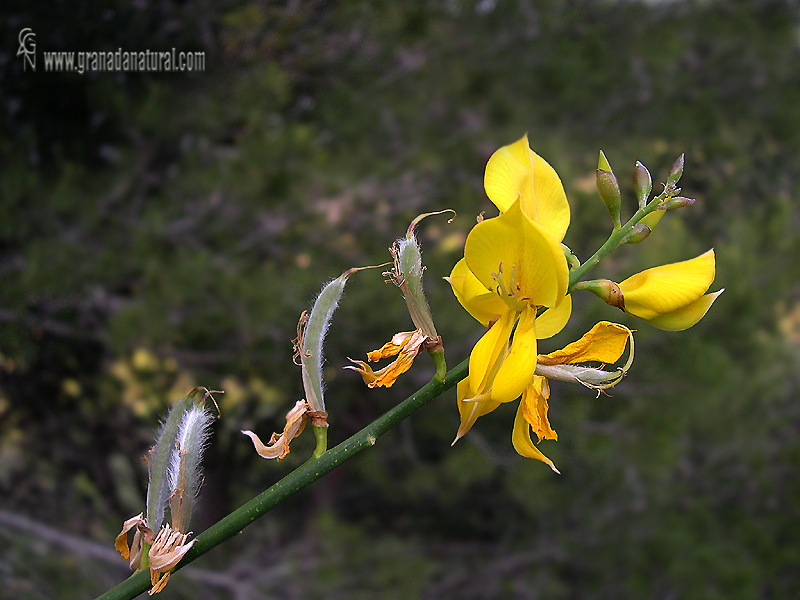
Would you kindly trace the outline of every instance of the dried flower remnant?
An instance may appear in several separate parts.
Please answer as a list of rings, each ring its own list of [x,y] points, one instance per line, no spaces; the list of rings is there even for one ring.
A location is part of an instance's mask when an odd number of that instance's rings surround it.
[[[172,570],[195,542],[187,540],[190,534],[188,529],[194,503],[202,481],[202,455],[207,445],[211,426],[215,417],[204,401],[209,398],[213,401],[212,393],[204,388],[196,388],[174,405],[158,432],[156,443],[148,454],[149,485],[147,499],[147,519],[142,513],[126,521],[115,541],[115,547],[134,571],[150,567],[152,588],[149,593],[153,595],[164,588]],[[172,525],[163,524],[167,504],[170,509]],[[133,529],[134,534],[129,547],[128,535]]]
[[[297,338],[293,341],[294,349],[294,362],[300,366],[303,385],[306,398],[296,402],[295,406],[287,413],[286,424],[282,433],[273,433],[268,443],[264,444],[256,433],[248,430],[241,431],[251,439],[257,453],[264,458],[280,460],[289,454],[291,441],[303,431],[309,419],[317,439],[316,457],[320,455],[327,449],[327,415],[324,402],[324,384],[322,376],[323,357],[322,352],[323,342],[326,335],[334,312],[343,294],[347,280],[353,273],[370,267],[361,267],[347,270],[339,277],[326,284],[317,297],[310,313],[305,311],[301,314],[297,328]]]
[[[425,268],[422,263],[420,247],[414,229],[424,217],[455,211],[448,209],[419,215],[410,224],[405,237],[397,240],[389,250],[393,258],[393,268],[383,273],[388,283],[393,283],[402,291],[411,319],[417,329],[413,331],[397,333],[379,349],[368,353],[366,358],[370,362],[376,362],[384,358],[397,357],[392,363],[377,371],[364,361],[350,359],[355,365],[346,367],[359,373],[368,387],[391,387],[400,375],[409,370],[418,354],[423,350],[428,350],[437,364],[436,378],[442,379],[446,370],[442,338],[437,333],[429,305],[424,293],[422,277]]]
[[[289,443],[303,431],[305,427],[309,410],[309,405],[304,399],[296,402],[296,406],[286,414],[286,426],[281,434],[273,433],[268,444],[264,444],[256,434],[248,430],[242,430],[242,433],[248,436],[252,441],[256,451],[262,458],[271,459],[281,459],[290,453]]]
[[[165,524],[153,542],[148,553],[152,587],[149,593],[150,596],[163,590],[169,580],[172,570],[192,547],[195,540],[187,541],[189,533],[184,533]]]

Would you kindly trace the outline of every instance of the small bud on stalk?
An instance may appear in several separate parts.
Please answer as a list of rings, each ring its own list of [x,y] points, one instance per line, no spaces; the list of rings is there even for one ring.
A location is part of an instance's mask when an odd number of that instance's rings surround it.
[[[625,310],[624,298],[620,285],[610,280],[605,279],[601,280],[594,280],[578,282],[575,286],[575,289],[581,289],[589,291],[593,293],[608,304],[616,307]]]
[[[664,201],[659,204],[657,208],[665,210],[681,208],[693,205],[697,200],[681,196],[677,196]]]
[[[644,223],[637,223],[626,235],[622,241],[622,243],[633,244],[641,242],[649,236],[651,232],[650,227]]]
[[[648,170],[642,163],[637,161],[634,171],[634,185],[639,207],[644,208],[647,203],[649,195],[652,189],[652,178]]]
[[[612,218],[614,224],[614,228],[617,229],[621,226],[620,216],[621,204],[621,194],[617,179],[613,173],[605,156],[601,150],[598,164],[598,168],[596,172],[596,184],[598,192],[600,196],[607,208]]]
[[[677,183],[680,179],[683,173],[684,167],[685,158],[685,154],[681,154],[677,160],[676,160],[671,169],[668,178],[667,183]]]

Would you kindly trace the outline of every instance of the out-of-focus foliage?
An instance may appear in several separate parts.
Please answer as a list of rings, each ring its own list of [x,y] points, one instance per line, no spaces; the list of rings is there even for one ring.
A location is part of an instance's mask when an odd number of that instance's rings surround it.
[[[584,259],[605,239],[611,224],[593,186],[598,149],[614,166],[630,214],[635,206],[632,176],[636,159],[648,166],[657,185],[681,151],[688,159],[681,187],[697,204],[665,217],[647,241],[618,251],[595,274],[619,280],[644,268],[716,249],[718,285],[728,288],[702,322],[686,332],[664,333],[578,294],[572,324],[542,350],[561,348],[603,317],[637,328],[636,363],[613,397],[594,398],[588,390],[553,385],[550,419],[562,440],[545,448],[564,475],[514,454],[508,433],[513,413],[499,408],[451,449],[458,421],[453,394],[436,401],[361,456],[302,493],[194,567],[219,571],[217,579],[177,575],[164,597],[487,598],[788,598],[800,587],[800,402],[800,241],[800,64],[796,2],[515,2],[499,0],[422,2],[240,2],[218,3],[135,2],[2,6],[6,29],[0,59],[0,495],[6,516],[23,515],[111,547],[121,522],[142,507],[146,473],[141,459],[168,404],[198,384],[224,391],[196,520],[199,531],[309,457],[314,441],[303,435],[280,465],[259,460],[240,428],[270,435],[302,392],[299,369],[290,364],[296,321],[325,281],[350,267],[389,261],[386,249],[418,213],[450,207],[460,214],[451,226],[430,217],[420,228],[429,298],[451,365],[465,358],[482,328],[460,309],[444,282],[478,213],[491,208],[482,191],[483,167],[492,151],[528,132],[532,147],[560,173],[574,212],[566,243]],[[434,367],[424,356],[391,390],[370,390],[341,366],[411,325],[400,294],[374,271],[354,274],[325,344],[331,443],[340,441],[428,380]],[[101,592],[125,570],[12,528],[4,519],[0,587],[13,598],[84,597]],[[208,70],[198,74],[24,73],[15,38],[23,26],[35,29],[39,50],[205,50]]]

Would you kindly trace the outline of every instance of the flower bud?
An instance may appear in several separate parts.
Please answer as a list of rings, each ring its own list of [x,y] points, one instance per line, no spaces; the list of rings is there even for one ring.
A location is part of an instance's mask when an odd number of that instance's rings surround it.
[[[616,178],[611,170],[610,166],[605,156],[601,150],[596,173],[596,183],[599,195],[605,204],[612,218],[615,228],[620,227],[620,218],[621,198],[620,189]]]
[[[639,223],[640,225],[642,224],[647,225],[652,232],[658,224],[666,211],[662,209],[658,209],[651,212],[642,218]]]
[[[619,288],[624,298],[622,309],[629,314],[640,318],[661,329],[677,331],[689,328],[702,319],[721,292],[706,293],[715,277],[715,252],[711,250],[691,260],[654,267],[636,274],[620,282]]]
[[[641,162],[637,161],[634,171],[634,185],[639,207],[643,208],[646,206],[649,195],[652,189],[652,178],[648,170]]]
[[[593,293],[608,304],[624,310],[624,297],[619,285],[611,280],[599,280],[583,281],[576,284],[574,289],[581,289],[589,291]]]
[[[658,209],[668,210],[671,209],[681,208],[693,205],[697,201],[693,199],[680,196],[677,196],[666,200],[658,205]]]
[[[680,179],[683,173],[684,168],[685,156],[684,154],[681,154],[679,158],[676,160],[671,169],[668,178],[667,183],[677,183]]]
[[[651,231],[650,227],[644,223],[637,223],[623,239],[622,243],[634,244],[642,241],[650,235]]]

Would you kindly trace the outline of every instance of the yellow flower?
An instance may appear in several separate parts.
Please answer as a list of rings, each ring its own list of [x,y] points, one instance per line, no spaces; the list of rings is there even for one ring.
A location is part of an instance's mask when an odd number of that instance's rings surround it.
[[[549,378],[577,382],[593,389],[601,390],[616,384],[629,368],[633,355],[624,367],[613,372],[577,365],[584,362],[614,363],[619,359],[632,335],[626,327],[602,321],[578,341],[557,352],[542,356],[537,355],[537,340],[551,337],[563,329],[571,314],[571,297],[567,295],[569,271],[561,244],[570,221],[569,207],[560,180],[552,167],[530,150],[525,136],[516,143],[498,150],[487,163],[485,182],[487,195],[502,213],[499,217],[480,221],[467,237],[464,258],[455,265],[448,280],[458,300],[473,317],[489,328],[470,353],[468,376],[459,383],[457,394],[461,421],[456,441],[468,431],[479,417],[521,396],[512,436],[513,445],[521,455],[542,460],[558,473],[554,465],[531,441],[530,430],[534,431],[539,439],[558,439],[548,420]]]
[[[684,330],[696,324],[706,313],[723,290],[713,293],[705,294],[715,277],[715,255],[713,249],[693,259],[652,268],[641,272],[626,279],[619,284],[621,299],[616,305],[628,313],[648,321],[652,325],[665,330]]]
[[[546,462],[555,472],[559,472],[551,460],[542,453],[531,440],[530,431],[536,432],[539,442],[543,439],[557,440],[557,435],[550,425],[547,414],[550,391],[548,378],[580,383],[592,389],[602,390],[617,384],[627,372],[633,360],[633,339],[631,331],[622,325],[604,321],[598,323],[580,339],[553,353],[539,356],[536,373],[524,393],[516,414],[512,436],[513,446],[520,455]],[[586,362],[615,363],[622,355],[629,339],[631,343],[629,359],[624,366],[611,373],[600,369],[573,365]]]
[[[536,366],[537,344],[536,318],[539,307],[558,307],[564,304],[568,282],[568,267],[559,241],[522,212],[518,201],[499,217],[485,220],[474,227],[467,239],[465,247],[465,264],[474,278],[501,301],[492,300],[489,330],[473,349],[470,359],[469,380],[475,396],[499,402],[512,401],[520,395],[532,377]],[[486,308],[486,299],[465,297],[462,293],[461,298],[469,312],[478,312],[473,303],[483,300],[479,308]],[[518,321],[512,344],[508,346],[514,326]]]
[[[521,396],[533,379],[537,363],[537,340],[552,336],[563,328],[570,316],[572,300],[566,295],[569,275],[561,243],[569,223],[569,207],[560,181],[553,168],[529,149],[526,136],[516,143],[498,150],[490,159],[486,167],[485,186],[488,196],[502,212],[501,216],[480,221],[467,236],[464,258],[456,264],[448,279],[458,300],[472,316],[489,328],[472,350],[469,361],[469,375],[458,385],[458,401],[462,421],[456,440],[466,433],[477,418],[495,409],[500,403],[512,401]],[[540,308],[548,309],[537,317]]]
[[[570,222],[570,209],[561,181],[553,168],[543,159],[530,149],[527,134],[513,144],[501,148],[494,153],[487,163],[484,183],[486,194],[502,213],[508,211],[513,203],[519,199],[522,211],[533,221],[543,227],[559,242],[563,240]]]

